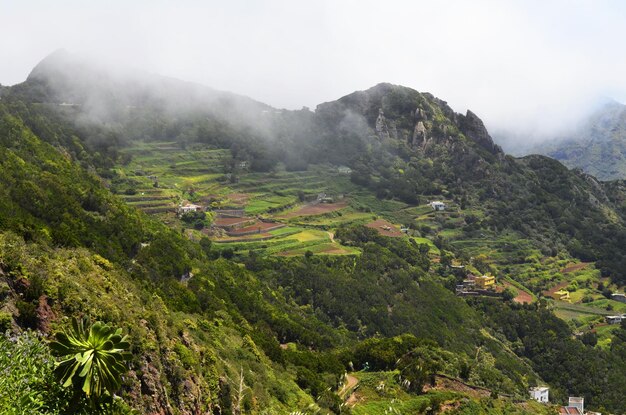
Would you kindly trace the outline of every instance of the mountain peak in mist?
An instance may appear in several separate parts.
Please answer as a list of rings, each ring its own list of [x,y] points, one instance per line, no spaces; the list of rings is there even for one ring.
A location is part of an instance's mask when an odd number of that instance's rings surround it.
[[[197,84],[130,68],[124,65],[112,65],[89,56],[71,53],[64,49],[59,49],[42,59],[31,72],[25,82],[12,87],[11,93],[14,97],[30,102],[54,104],[70,104],[81,111],[92,121],[103,122],[118,122],[119,118],[127,116],[130,112],[138,109],[165,111],[172,113],[196,112],[209,113],[220,113],[229,117],[258,117],[261,112],[271,107],[247,97]]]
[[[580,168],[602,180],[626,179],[626,106],[614,100],[608,99],[599,108],[588,117],[580,122],[572,132],[557,138],[552,141],[535,146],[534,152],[547,155],[556,159],[571,168]]]
[[[72,55],[65,48],[59,48],[42,59],[33,69],[28,76],[27,80],[35,79],[47,74],[53,70],[57,70],[61,67],[67,67],[71,65]]]

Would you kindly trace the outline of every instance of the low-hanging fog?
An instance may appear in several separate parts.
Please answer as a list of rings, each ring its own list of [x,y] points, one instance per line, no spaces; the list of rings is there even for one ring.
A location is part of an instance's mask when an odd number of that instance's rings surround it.
[[[584,117],[609,98],[626,102],[626,55],[621,44],[626,36],[626,4],[614,1],[390,1],[336,0],[320,1],[146,1],[17,1],[0,0],[0,12],[3,22],[0,26],[0,84],[9,85],[21,82],[42,58],[58,48],[95,57],[111,65],[137,68],[246,95],[275,107],[292,109],[316,105],[385,81],[433,93],[461,112],[469,108],[483,119],[490,130],[510,151],[576,129]]]

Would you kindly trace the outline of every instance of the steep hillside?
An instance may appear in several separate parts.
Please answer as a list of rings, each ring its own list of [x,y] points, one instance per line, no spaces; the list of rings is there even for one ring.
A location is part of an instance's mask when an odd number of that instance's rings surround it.
[[[387,403],[424,414],[445,407],[457,413],[529,413],[513,401],[527,397],[527,387],[548,381],[558,402],[573,393],[584,395],[591,407],[626,411],[620,396],[625,373],[624,328],[615,327],[609,347],[600,347],[589,328],[569,326],[547,308],[559,303],[542,299],[530,305],[515,304],[516,292],[532,282],[531,301],[552,281],[535,281],[551,265],[580,260],[595,263],[595,280],[585,280],[589,290],[602,291],[599,285],[626,281],[625,190],[622,182],[604,183],[542,155],[516,159],[501,152],[475,113],[458,114],[434,95],[386,83],[318,106],[315,111],[279,111],[245,98],[162,78],[119,76],[62,53],[44,59],[25,82],[6,91],[0,107],[0,246],[2,326],[15,332],[36,327],[47,336],[70,323],[65,317],[86,315],[113,323],[131,334],[133,345],[129,376],[120,392],[126,406],[147,413],[281,413],[298,410],[313,413],[347,413],[344,372],[353,370],[363,381],[362,405],[354,401],[354,413],[373,413]],[[111,192],[134,196],[141,186],[171,192],[162,197],[206,198],[209,206],[251,200],[239,210],[299,228],[278,231],[295,238],[275,249],[262,239],[224,247],[232,241],[160,222]],[[491,293],[468,301],[453,292],[469,273],[493,273],[506,294]],[[328,188],[343,197],[314,212],[306,197],[325,199]],[[460,391],[439,390],[437,379],[443,379],[466,388]],[[446,212],[434,212],[427,202],[443,199],[449,206]],[[390,393],[371,385],[375,380],[390,385]],[[323,239],[323,248],[313,251],[312,238]],[[586,371],[571,375],[584,358]],[[197,150],[198,159],[184,159]],[[393,228],[401,222],[405,233]]]
[[[508,228],[533,241],[544,254],[565,250],[584,260],[598,260],[617,281],[625,281],[623,270],[626,259],[619,248],[626,239],[622,206],[613,202],[622,193],[608,192],[609,186],[582,172],[569,170],[559,163],[546,157],[533,156],[517,159],[507,156],[494,144],[481,121],[471,111],[464,116],[453,112],[443,101],[404,87],[382,84],[367,91],[352,94],[333,103],[320,105],[315,116],[322,133],[317,146],[336,162],[345,162],[353,168],[353,181],[376,192],[379,198],[395,197],[414,205],[425,198],[446,198],[458,203],[462,208],[470,206],[481,211],[483,218],[478,225],[485,233],[496,234]]]
[[[249,297],[247,290],[256,285],[259,293],[265,291],[258,281],[235,265],[223,262],[207,262],[203,251],[111,195],[100,180],[80,168],[65,154],[41,141],[16,118],[2,109],[0,128],[2,140],[2,189],[4,193],[1,218],[0,278],[2,282],[3,328],[36,328],[48,334],[68,324],[65,317],[83,315],[115,323],[131,334],[133,353],[132,372],[125,385],[127,403],[147,413],[186,413],[223,406],[218,393],[233,384],[240,369],[254,366],[246,383],[259,383],[254,394],[256,405],[287,409],[308,406],[312,401],[289,377],[280,379],[272,362],[256,349],[253,339],[271,342],[262,329],[254,329],[241,313],[254,317],[256,323],[278,327],[277,320],[296,337],[312,338],[311,342],[332,343],[340,338],[329,328],[317,330],[314,316],[305,318],[299,313],[278,310],[289,305],[279,299],[276,308],[269,299],[249,298],[233,303],[230,297]],[[178,281],[181,276],[194,271],[193,290]],[[265,391],[273,388],[283,391],[283,402],[277,401]],[[245,353],[242,344],[252,350]]]
[[[131,335],[133,357],[122,394],[126,406],[147,413],[195,413],[200,409],[222,414],[231,405],[255,413],[322,407],[337,412],[338,398],[334,393],[345,370],[372,361],[379,370],[394,370],[399,357],[428,338],[455,352],[461,366],[469,366],[476,348],[483,348],[482,359],[474,364],[471,382],[521,396],[530,382],[538,382],[538,375],[514,354],[502,350],[502,343],[482,331],[482,317],[441,286],[439,280],[428,275],[428,258],[413,245],[375,238],[364,246],[361,257],[331,261],[303,257],[279,261],[248,257],[244,268],[225,260],[209,260],[210,246],[192,243],[112,196],[97,177],[81,168],[65,152],[40,140],[18,117],[2,107],[2,188],[4,192],[0,242],[3,329],[34,328],[48,335],[68,325],[67,316],[85,315],[115,324]],[[371,349],[378,343],[365,343],[356,356],[353,347],[358,340],[380,335],[389,336],[412,332],[408,346],[390,354]],[[62,396],[41,392],[45,404],[63,407]],[[308,281],[335,288],[325,292],[318,286],[308,286]],[[288,274],[303,279],[302,284],[284,279]],[[362,282],[377,280],[375,292]],[[52,378],[40,378],[36,381],[52,386]],[[464,394],[451,397],[452,401],[464,399]],[[450,367],[447,373],[454,375],[459,369]],[[346,297],[334,296],[341,289]]]

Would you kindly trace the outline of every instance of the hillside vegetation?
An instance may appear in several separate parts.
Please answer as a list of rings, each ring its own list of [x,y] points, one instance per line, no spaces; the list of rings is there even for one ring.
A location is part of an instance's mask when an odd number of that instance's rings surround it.
[[[24,83],[4,91],[0,110],[0,327],[9,333],[0,340],[2,350],[33,353],[23,366],[10,366],[11,377],[28,379],[10,387],[0,383],[0,404],[6,413],[98,413],[81,394],[73,396],[55,380],[47,344],[54,334],[70,327],[70,317],[85,316],[117,326],[129,336],[132,356],[116,399],[109,395],[97,409],[111,413],[214,414],[331,413],[373,414],[385,410],[395,413],[551,413],[552,407],[526,402],[529,386],[548,383],[554,403],[564,402],[568,395],[582,395],[591,409],[626,412],[621,395],[626,373],[626,327],[594,327],[618,302],[607,298],[625,282],[626,194],[620,182],[604,183],[541,155],[517,159],[503,154],[474,113],[456,114],[440,98],[386,83],[319,106],[315,111],[280,111],[249,99],[160,78],[125,80],[60,53],[43,60]],[[455,287],[471,273],[497,276],[497,291],[468,299],[455,295]],[[218,226],[221,211],[243,211],[245,235],[230,234]],[[189,216],[175,214],[176,208],[187,201],[201,204],[209,211]],[[573,303],[545,298],[558,287],[569,289]],[[446,211],[433,211],[428,202],[445,201]],[[6,396],[37,404],[22,409]],[[100,76],[103,82],[85,81]]]

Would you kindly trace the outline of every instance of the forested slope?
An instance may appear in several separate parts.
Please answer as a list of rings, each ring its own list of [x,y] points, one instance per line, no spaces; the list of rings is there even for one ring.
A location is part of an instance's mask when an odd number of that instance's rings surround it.
[[[282,413],[295,410],[349,413],[336,393],[346,370],[388,371],[406,377],[416,386],[405,388],[413,397],[424,396],[426,408],[442,404],[442,395],[455,404],[458,413],[470,413],[491,404],[474,400],[468,406],[470,412],[460,412],[468,396],[423,391],[437,372],[491,390],[494,400],[499,393],[526,398],[528,387],[546,381],[555,388],[555,398],[581,393],[595,409],[626,410],[618,398],[625,366],[621,328],[608,351],[595,348],[572,335],[574,331],[551,315],[543,302],[521,307],[507,301],[480,299],[468,302],[452,294],[458,277],[450,265],[457,254],[450,241],[436,235],[435,240],[441,255],[434,262],[429,246],[408,238],[390,239],[362,226],[339,226],[334,237],[361,253],[342,257],[311,254],[289,258],[256,256],[253,252],[237,252],[236,263],[206,239],[196,243],[126,204],[108,190],[108,181],[116,178],[114,166],[122,157],[118,151],[134,140],[162,140],[165,137],[182,146],[198,142],[230,150],[232,160],[223,173],[237,176],[228,168],[240,161],[248,161],[252,172],[272,171],[279,162],[287,169],[306,169],[310,163],[328,163],[352,168],[351,181],[377,200],[397,200],[412,206],[441,197],[475,213],[462,231],[486,240],[506,231],[525,239],[546,256],[562,252],[596,264],[617,283],[625,281],[624,187],[619,183],[607,184],[541,156],[516,159],[506,155],[494,144],[479,118],[471,112],[457,114],[443,101],[428,94],[385,83],[320,106],[315,111],[280,111],[245,98],[204,90],[196,95],[193,86],[159,79],[122,91],[125,83],[115,76],[100,83],[91,70],[70,60],[72,70],[66,73],[63,55],[40,65],[26,82],[4,92],[0,104],[0,265],[2,326],[15,332],[36,327],[47,337],[69,324],[68,316],[88,316],[112,323],[131,335],[133,358],[120,393],[127,411],[133,408],[145,413]],[[62,396],[41,391],[48,413]],[[585,378],[571,373],[581,359],[585,359]],[[42,375],[44,384],[54,384],[50,370]]]

